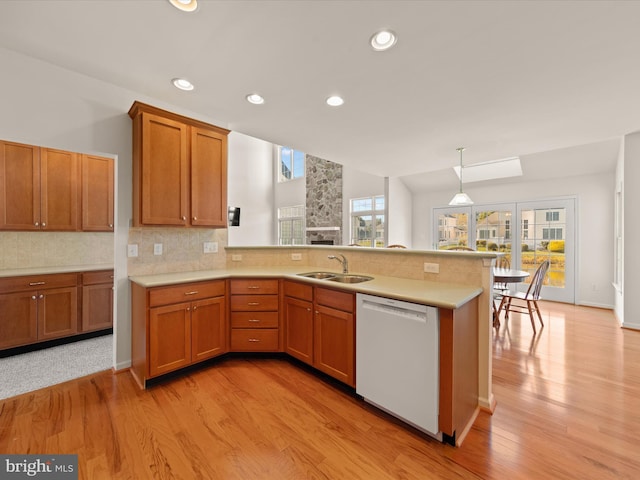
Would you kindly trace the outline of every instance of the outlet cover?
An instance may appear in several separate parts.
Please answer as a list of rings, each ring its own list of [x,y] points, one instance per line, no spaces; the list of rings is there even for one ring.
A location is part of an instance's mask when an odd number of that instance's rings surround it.
[[[162,255],[163,251],[163,244],[159,243],[155,243],[157,244],[154,244],[154,251],[153,249],[154,255]]]
[[[302,254],[300,253],[292,253],[291,256],[291,260],[298,261],[302,260]]]
[[[138,245],[136,244],[129,244],[127,247],[127,253],[128,257],[137,257],[138,255]]]
[[[435,263],[424,263],[424,272],[427,273],[439,273],[439,264]]]
[[[232,261],[242,261],[242,255],[240,254],[232,254]]]
[[[218,251],[218,243],[216,242],[204,242],[204,253],[217,253]]]

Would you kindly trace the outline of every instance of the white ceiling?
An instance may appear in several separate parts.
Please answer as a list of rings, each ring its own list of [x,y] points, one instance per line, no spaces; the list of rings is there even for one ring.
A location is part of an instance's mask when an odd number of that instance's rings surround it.
[[[411,188],[441,188],[458,183],[452,168],[459,160],[456,147],[465,146],[465,164],[521,155],[525,177],[534,179],[549,166],[557,174],[611,170],[615,164],[618,142],[613,139],[640,129],[639,1],[372,1],[292,0],[278,1],[202,0],[196,13],[181,13],[165,0],[102,0],[80,1],[44,0],[1,0],[0,5],[0,46],[130,89],[199,114],[221,126],[382,176],[403,176]],[[400,40],[387,52],[373,52],[367,40],[382,27],[394,29]],[[178,92],[169,81],[175,77],[187,77],[197,86],[193,92]],[[255,91],[267,98],[263,106],[248,105],[244,96]],[[323,100],[334,93],[345,97],[344,106],[329,108]]]

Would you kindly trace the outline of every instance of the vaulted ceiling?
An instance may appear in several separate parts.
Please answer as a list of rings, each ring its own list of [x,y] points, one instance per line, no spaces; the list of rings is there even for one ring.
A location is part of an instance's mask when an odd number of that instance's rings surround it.
[[[456,147],[465,145],[465,164],[516,156],[531,160],[564,172],[597,171],[614,168],[618,137],[640,129],[640,64],[638,60],[640,1],[377,1],[287,0],[283,1],[201,0],[195,13],[181,13],[166,0],[88,1],[36,0],[3,0],[0,4],[0,46],[185,108],[228,128],[382,176],[404,176],[412,188],[433,188],[458,182],[451,168],[459,162]],[[383,27],[397,33],[397,45],[385,52],[374,52],[368,43],[372,34]],[[192,92],[178,91],[170,82],[175,77],[186,77],[196,85]],[[263,105],[249,105],[244,96],[255,91],[267,99]],[[346,100],[341,107],[327,107],[324,99],[336,93]]]

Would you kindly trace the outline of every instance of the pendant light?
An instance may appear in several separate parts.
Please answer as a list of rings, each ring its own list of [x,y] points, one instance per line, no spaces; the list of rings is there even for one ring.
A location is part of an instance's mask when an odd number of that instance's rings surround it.
[[[456,149],[460,154],[460,162],[459,183],[460,187],[458,192],[449,203],[450,206],[464,206],[473,205],[473,202],[467,194],[463,192],[462,188],[463,178],[462,180],[463,170],[462,157],[462,153],[465,149],[464,147],[460,147]]]

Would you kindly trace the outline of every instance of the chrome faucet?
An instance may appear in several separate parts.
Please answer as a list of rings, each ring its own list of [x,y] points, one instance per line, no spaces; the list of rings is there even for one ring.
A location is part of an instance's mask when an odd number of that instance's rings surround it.
[[[329,254],[328,259],[334,259],[340,262],[343,268],[343,274],[348,274],[348,262],[344,255],[340,254],[336,254],[338,255],[330,255]]]

